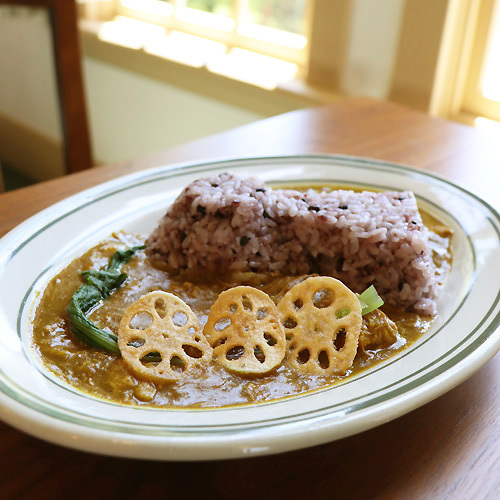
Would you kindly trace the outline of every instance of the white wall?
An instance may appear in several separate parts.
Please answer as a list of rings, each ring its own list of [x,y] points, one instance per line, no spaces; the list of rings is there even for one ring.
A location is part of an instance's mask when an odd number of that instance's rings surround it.
[[[397,55],[398,43],[404,5],[404,0],[353,0],[353,12],[351,28],[351,34],[343,80],[341,84],[341,90],[348,95],[364,95],[382,99],[389,95],[393,71]]]
[[[133,158],[163,149],[197,138],[242,125],[262,118],[261,115],[213,100],[121,69],[90,58],[84,58],[84,72],[91,133],[95,158],[106,163]]]

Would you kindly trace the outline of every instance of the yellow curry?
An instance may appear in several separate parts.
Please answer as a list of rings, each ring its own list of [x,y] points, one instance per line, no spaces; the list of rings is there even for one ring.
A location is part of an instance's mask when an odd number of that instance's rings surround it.
[[[364,318],[357,355],[352,366],[345,375],[327,377],[296,372],[285,360],[273,372],[257,377],[244,376],[228,372],[215,362],[194,370],[179,382],[172,384],[162,384],[140,379],[131,374],[121,357],[83,344],[75,339],[70,326],[66,308],[74,292],[82,284],[81,271],[91,269],[102,269],[116,250],[144,243],[142,239],[134,235],[121,233],[112,236],[73,261],[48,284],[37,306],[32,324],[32,343],[34,351],[45,367],[59,379],[76,389],[94,397],[121,404],[158,407],[216,407],[263,402],[296,395],[335,384],[393,356],[410,345],[429,329],[432,319],[384,306],[381,311],[370,313]],[[234,286],[247,285],[264,291],[276,303],[294,284],[303,280],[305,276],[282,276],[270,274],[242,273],[224,277],[175,275],[153,266],[141,250],[121,270],[128,275],[127,281],[113,294],[90,311],[88,318],[103,330],[116,332],[125,309],[146,293],[156,290],[170,291],[189,305],[203,325],[206,321],[211,307],[221,292]],[[450,231],[429,215],[422,212],[423,220],[438,242],[433,250],[435,261],[438,267],[451,261]]]

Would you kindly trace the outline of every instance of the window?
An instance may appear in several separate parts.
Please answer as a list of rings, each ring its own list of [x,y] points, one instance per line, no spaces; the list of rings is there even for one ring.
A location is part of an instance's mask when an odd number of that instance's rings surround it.
[[[99,36],[104,40],[133,48],[141,48],[148,53],[196,67],[205,67],[211,71],[269,89],[305,71],[308,54],[307,37],[309,6],[308,0],[113,0],[114,18],[101,26]]]
[[[298,63],[304,60],[304,49],[306,45],[306,14],[307,0],[145,0],[119,0],[117,12],[155,22],[162,20],[168,29],[178,29],[183,32],[202,36],[216,41],[225,43],[231,47],[237,46]]]
[[[319,1],[315,0],[78,0],[79,5],[82,48],[85,55],[162,82],[267,116],[271,116],[304,107],[338,101],[341,95],[339,90],[347,52],[353,0]]]

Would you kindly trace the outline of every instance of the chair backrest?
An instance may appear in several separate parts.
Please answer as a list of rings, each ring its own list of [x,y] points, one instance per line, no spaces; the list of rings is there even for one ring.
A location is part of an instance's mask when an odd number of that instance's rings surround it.
[[[83,81],[80,53],[80,47],[77,20],[77,10],[75,0],[0,0],[0,5],[20,5],[30,7],[43,7],[48,9],[51,26],[55,65],[61,117],[64,154],[65,173],[72,173],[87,169],[93,165]]]

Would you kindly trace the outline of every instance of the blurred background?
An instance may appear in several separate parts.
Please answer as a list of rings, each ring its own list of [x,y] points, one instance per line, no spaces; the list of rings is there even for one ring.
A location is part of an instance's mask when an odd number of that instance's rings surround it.
[[[500,116],[500,0],[78,0],[74,17],[64,18],[63,27],[75,24],[78,35],[78,61],[82,71],[71,73],[81,79],[93,166],[128,160],[261,119],[297,109],[336,102],[349,96],[365,96],[397,102],[433,115],[457,121],[498,133]],[[59,2],[0,2],[0,159],[7,189],[65,174],[62,146],[66,136],[58,66],[65,63],[57,52],[58,37],[54,33],[54,11],[45,7]]]

